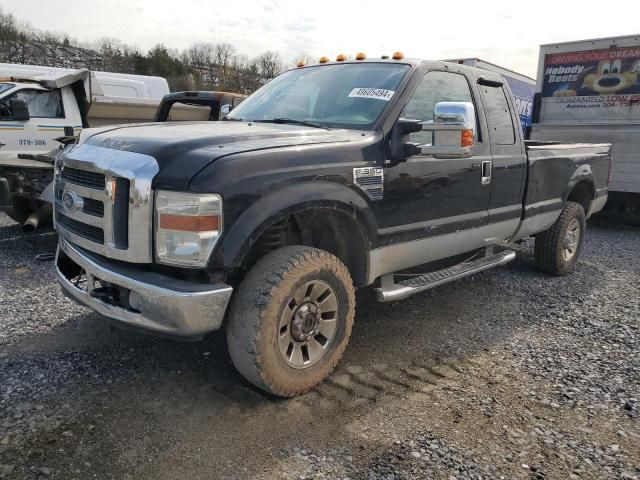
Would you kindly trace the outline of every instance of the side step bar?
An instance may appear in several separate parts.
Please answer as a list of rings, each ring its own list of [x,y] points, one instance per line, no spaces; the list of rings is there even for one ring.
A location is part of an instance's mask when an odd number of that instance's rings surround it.
[[[494,255],[483,257],[477,260],[463,263],[447,268],[411,278],[395,283],[393,281],[393,274],[385,275],[382,279],[382,285],[376,291],[378,300],[382,302],[396,301],[426,290],[463,278],[497,266],[505,264],[515,259],[517,254],[513,251],[504,251]]]

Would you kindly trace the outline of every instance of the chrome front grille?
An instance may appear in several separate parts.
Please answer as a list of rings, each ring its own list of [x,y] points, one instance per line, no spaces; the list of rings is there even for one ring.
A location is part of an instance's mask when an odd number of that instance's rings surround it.
[[[158,165],[154,158],[146,155],[86,145],[76,145],[65,150],[56,160],[54,222],[59,234],[68,241],[90,251],[114,259],[138,263],[149,263],[153,260],[152,239],[153,197],[151,187],[152,178],[158,173]]]
[[[100,245],[104,245],[104,232],[102,228],[87,224],[73,219],[59,212],[58,211],[57,218],[58,224],[70,232],[83,238],[91,241]]]
[[[83,212],[94,216],[102,218],[104,215],[104,203],[100,201],[89,198],[84,198]]]
[[[82,170],[69,167],[61,171],[62,180],[78,185],[101,190],[105,188],[105,175],[101,173]]]
[[[82,208],[82,212],[90,215],[102,218],[104,215],[104,204],[102,201],[87,197],[81,197],[83,205]],[[62,202],[63,189],[56,188],[55,195],[56,201]]]

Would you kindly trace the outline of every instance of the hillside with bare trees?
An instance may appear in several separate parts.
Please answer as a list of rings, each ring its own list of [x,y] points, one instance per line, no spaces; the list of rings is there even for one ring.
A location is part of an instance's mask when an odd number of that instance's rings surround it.
[[[88,68],[92,70],[162,76],[166,78],[172,90],[223,90],[250,93],[285,69],[285,63],[277,52],[267,51],[253,58],[238,53],[232,44],[224,42],[198,42],[181,52],[159,43],[145,53],[114,38],[102,38],[90,44],[82,44],[62,34],[34,29],[16,19],[14,15],[4,12],[0,7],[0,62],[71,68]]]

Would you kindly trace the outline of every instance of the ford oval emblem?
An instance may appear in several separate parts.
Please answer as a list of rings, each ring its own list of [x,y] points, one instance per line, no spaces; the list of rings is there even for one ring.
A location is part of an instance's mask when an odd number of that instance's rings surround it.
[[[84,202],[83,198],[79,196],[79,195],[72,191],[64,191],[62,195],[62,203],[65,211],[70,212],[74,212],[78,210],[82,209]]]

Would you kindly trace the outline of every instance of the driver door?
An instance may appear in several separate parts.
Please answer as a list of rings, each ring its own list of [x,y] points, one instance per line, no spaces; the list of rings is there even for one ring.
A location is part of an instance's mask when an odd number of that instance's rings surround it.
[[[446,242],[469,239],[468,232],[487,225],[491,185],[483,182],[482,164],[491,160],[489,143],[476,127],[473,155],[469,158],[444,159],[421,153],[386,169],[385,178],[384,199],[377,203],[381,240],[385,243],[392,243],[440,238]],[[470,81],[464,74],[447,71],[432,71],[425,73],[400,117],[425,121],[432,120],[435,106],[438,102],[450,101],[459,102],[472,102],[476,108],[476,117],[482,111],[475,99]],[[432,143],[431,132],[412,133],[409,141],[427,145]],[[477,126],[484,122],[476,121]]]

